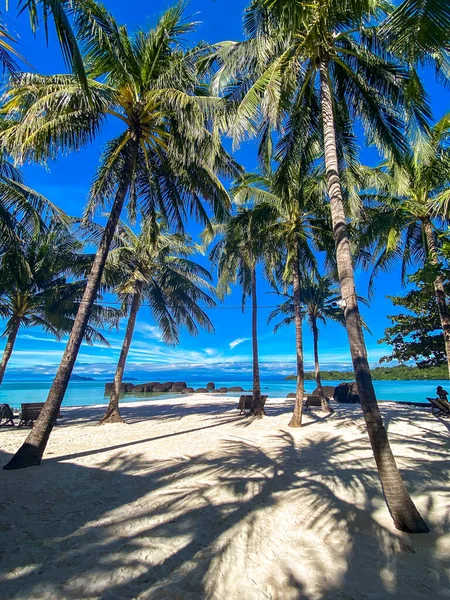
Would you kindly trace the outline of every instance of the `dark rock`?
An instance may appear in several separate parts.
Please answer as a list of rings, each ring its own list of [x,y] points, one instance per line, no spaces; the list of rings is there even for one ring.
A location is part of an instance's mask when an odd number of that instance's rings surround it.
[[[142,393],[146,391],[145,388],[146,387],[145,384],[138,384],[140,385],[136,385],[133,390],[134,393]]]
[[[242,392],[244,391],[242,387],[240,386],[229,387],[228,390],[230,392]]]
[[[294,392],[290,393],[288,393],[287,398],[296,398],[296,393]]]
[[[335,388],[333,396],[335,401],[339,403],[348,403],[353,404],[360,403],[360,399],[358,393],[356,382],[345,382],[340,384]]]
[[[228,389],[227,387],[221,387],[217,390],[218,392],[219,393],[227,393]]]
[[[133,384],[121,383],[120,388],[120,393],[122,394],[133,390],[134,387]],[[105,384],[105,394],[111,394],[112,390],[113,390],[114,384],[113,382],[109,382]]]
[[[145,385],[145,392],[152,392],[154,387],[161,384],[158,383],[160,382],[150,382],[146,384]]]
[[[195,393],[208,393],[208,389],[206,388],[199,388],[195,390]]]
[[[175,384],[171,387],[170,392],[180,393],[187,387],[184,385],[179,385]]]
[[[152,392],[156,393],[160,393],[168,391],[165,386],[161,385],[162,384],[158,384],[152,387]]]
[[[210,390],[210,392],[215,390],[215,384],[214,382],[210,382],[208,383],[207,383],[206,387],[209,392]]]
[[[187,387],[182,390],[183,395],[184,394],[191,394],[195,392],[194,388],[190,387]]]
[[[322,386],[323,393],[324,395],[328,400],[333,398],[335,387],[333,386]],[[312,393],[312,395],[319,395],[319,391],[317,387]]]
[[[181,382],[175,382],[173,383],[173,387],[176,386],[184,388],[188,387],[187,383],[183,381],[179,381]]]

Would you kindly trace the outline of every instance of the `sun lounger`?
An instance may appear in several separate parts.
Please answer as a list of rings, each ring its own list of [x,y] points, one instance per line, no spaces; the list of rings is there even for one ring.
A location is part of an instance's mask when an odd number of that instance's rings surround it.
[[[239,399],[238,408],[239,412],[240,411],[239,415],[244,415],[246,410],[250,410],[252,406],[253,399],[253,395],[241,395]],[[266,395],[261,395],[261,399],[264,408],[264,406],[268,396]]]
[[[12,410],[9,404],[1,404],[0,407],[0,425],[6,425],[11,424],[9,425],[15,426],[14,420],[14,415]]]
[[[306,400],[304,404],[304,410],[306,411],[310,410],[311,407],[321,407],[321,400],[320,396],[316,395],[309,395]]]
[[[446,417],[450,416],[450,403],[445,400],[443,400],[436,398],[426,398],[431,403],[432,407],[432,414],[438,416]]]
[[[35,420],[37,420],[44,405],[44,403],[21,403],[21,409],[19,426],[25,425],[26,426],[33,426]],[[60,417],[60,413],[58,413],[58,417]]]

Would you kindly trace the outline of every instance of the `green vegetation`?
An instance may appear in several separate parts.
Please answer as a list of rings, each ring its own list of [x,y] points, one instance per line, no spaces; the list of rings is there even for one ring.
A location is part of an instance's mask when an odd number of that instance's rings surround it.
[[[440,366],[419,368],[413,366],[401,365],[390,367],[376,367],[371,370],[373,380],[441,380],[448,379],[448,372],[446,364]],[[350,381],[354,380],[354,375],[353,371],[347,371],[329,370],[327,371],[321,371],[321,379],[329,381]],[[315,380],[315,372],[305,372],[305,380]],[[295,375],[285,376],[285,380],[297,380]]]
[[[419,372],[428,370],[424,367],[434,367],[441,370],[446,361],[445,345],[438,308],[435,297],[433,283],[423,283],[418,283],[417,288],[410,291],[404,296],[397,296],[389,297],[395,306],[404,308],[407,312],[388,316],[392,325],[385,330],[385,336],[378,342],[391,345],[393,349],[390,355],[381,358],[380,362],[396,361],[403,363],[412,360],[416,362]],[[443,281],[444,298],[448,298],[449,284]],[[443,378],[448,378],[448,369]]]

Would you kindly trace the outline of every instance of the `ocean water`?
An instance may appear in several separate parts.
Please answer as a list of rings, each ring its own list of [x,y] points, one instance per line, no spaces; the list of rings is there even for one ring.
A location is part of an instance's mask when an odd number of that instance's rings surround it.
[[[405,401],[426,403],[426,397],[436,397],[436,385],[441,385],[450,391],[450,381],[444,381],[432,380],[430,381],[374,381],[375,388],[378,400]],[[7,403],[16,408],[20,407],[20,403],[45,401],[52,381],[46,381],[5,381],[0,388],[0,403]],[[92,381],[82,382],[74,381],[69,384],[62,406],[86,406],[107,403],[108,399],[104,394],[105,381]],[[261,384],[262,391],[272,397],[284,397],[290,392],[295,392],[295,381],[271,380],[265,381],[263,377]],[[126,395],[126,402],[149,400],[160,398],[170,399],[170,394],[134,394],[130,393]],[[247,379],[230,382],[216,382],[216,387],[223,385],[228,387],[241,385],[246,391],[252,387],[251,381]],[[205,386],[206,380],[188,380],[189,385],[195,388]],[[315,387],[315,381],[307,381],[304,388],[308,392],[312,392]],[[325,381],[324,385],[338,385],[339,381]],[[145,381],[133,381],[136,385]],[[239,393],[229,394],[239,396]]]

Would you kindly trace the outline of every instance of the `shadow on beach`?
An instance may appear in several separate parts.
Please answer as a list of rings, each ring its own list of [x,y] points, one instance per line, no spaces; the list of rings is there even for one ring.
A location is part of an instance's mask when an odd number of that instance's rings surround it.
[[[352,420],[352,412],[343,410],[333,418],[341,434],[351,427],[356,433],[351,440],[336,436],[314,436],[314,426],[322,421],[319,413],[309,419],[300,445],[295,433],[280,430],[265,437],[267,447],[244,437],[252,420],[236,418],[224,409],[208,425],[123,444],[112,443],[101,452],[74,453],[45,460],[41,467],[0,474],[3,496],[0,529],[0,599],[66,598],[86,599],[199,599],[260,598],[324,600],[404,598],[449,598],[448,555],[441,542],[448,533],[449,515],[426,536],[409,536],[392,531],[375,514],[385,507],[361,422]],[[420,436],[420,425],[414,440],[395,434],[396,453],[402,460],[402,471],[412,495],[427,497],[425,518],[431,519],[436,495],[448,499],[448,437],[431,429]],[[194,456],[149,460],[148,444],[158,445],[165,436],[188,434],[229,426],[212,449]],[[87,465],[70,463],[92,454],[97,462]],[[132,408],[126,408],[129,420],[142,418],[142,406],[139,418]],[[0,462],[3,466],[9,457],[1,452]],[[157,413],[159,417],[171,418],[171,412]],[[405,418],[399,410],[392,421]],[[411,448],[421,456],[411,459]]]

